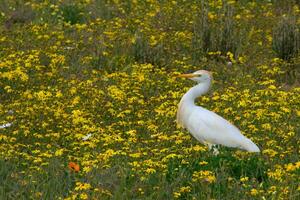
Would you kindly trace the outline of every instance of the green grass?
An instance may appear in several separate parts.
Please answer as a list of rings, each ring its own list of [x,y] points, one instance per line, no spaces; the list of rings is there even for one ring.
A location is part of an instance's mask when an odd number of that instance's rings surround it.
[[[12,122],[12,126],[0,129],[0,199],[285,199],[299,199],[300,191],[298,180],[300,175],[299,146],[300,131],[299,126],[300,107],[299,68],[300,63],[298,38],[300,9],[298,1],[192,1],[188,0],[174,1],[104,1],[90,0],[71,2],[26,0],[0,2],[0,49],[0,125]],[[214,82],[210,92],[197,100],[197,104],[215,112],[232,122],[259,146],[262,152],[254,154],[226,147],[219,147],[220,155],[215,155],[191,136],[187,131],[175,125],[177,106],[181,97],[194,83],[175,78],[176,74],[205,69],[213,72]],[[81,166],[77,173],[68,167],[71,161]],[[82,138],[91,133],[89,140]]]

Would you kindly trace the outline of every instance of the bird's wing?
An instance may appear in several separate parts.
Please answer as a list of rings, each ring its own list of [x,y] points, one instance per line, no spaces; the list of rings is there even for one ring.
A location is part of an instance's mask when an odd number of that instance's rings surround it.
[[[196,138],[211,143],[216,144],[220,144],[228,146],[235,147],[240,146],[239,141],[244,139],[245,137],[240,133],[239,129],[223,118],[215,113],[205,109],[201,107],[197,107],[191,115],[189,120],[192,127],[190,131]]]

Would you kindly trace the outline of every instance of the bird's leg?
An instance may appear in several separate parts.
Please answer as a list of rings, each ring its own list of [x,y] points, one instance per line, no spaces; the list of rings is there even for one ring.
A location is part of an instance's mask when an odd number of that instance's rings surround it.
[[[212,151],[214,155],[218,155],[219,153],[218,149],[216,144],[207,143],[207,145],[210,151],[212,150]]]
[[[213,145],[213,153],[214,155],[218,155],[219,153],[219,151],[216,145]]]

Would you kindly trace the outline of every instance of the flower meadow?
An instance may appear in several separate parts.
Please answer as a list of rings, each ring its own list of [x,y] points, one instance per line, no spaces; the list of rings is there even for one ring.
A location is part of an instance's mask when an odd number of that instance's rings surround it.
[[[7,199],[231,199],[300,199],[300,149],[300,89],[299,85],[300,47],[300,1],[224,1],[218,0],[198,1],[184,0],[174,1],[104,0],[52,1],[24,0],[14,1],[9,0],[0,2],[0,166],[0,199]],[[181,97],[194,83],[175,77],[179,74],[201,69],[213,72],[214,81],[211,91],[197,100],[196,104],[215,112],[236,125],[242,132],[260,147],[261,153],[257,154],[220,146],[219,154],[215,155],[183,129],[176,125],[176,110]]]

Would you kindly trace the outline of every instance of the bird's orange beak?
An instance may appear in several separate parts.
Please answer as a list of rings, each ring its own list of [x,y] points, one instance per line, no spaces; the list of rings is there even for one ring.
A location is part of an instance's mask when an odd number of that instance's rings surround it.
[[[181,74],[177,75],[177,77],[188,78],[192,78],[198,76],[195,74],[192,73],[188,74]]]

